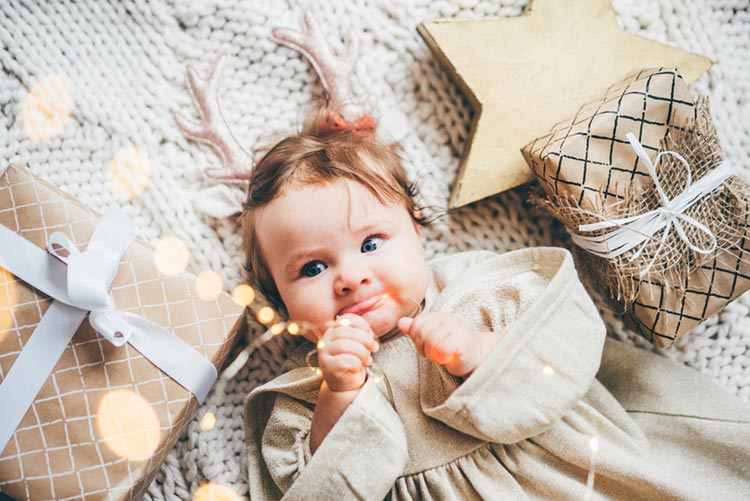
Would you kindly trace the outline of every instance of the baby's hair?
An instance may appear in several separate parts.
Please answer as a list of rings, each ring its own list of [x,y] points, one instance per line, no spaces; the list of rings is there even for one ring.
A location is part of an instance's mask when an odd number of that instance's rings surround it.
[[[317,107],[305,120],[302,131],[278,142],[261,158],[254,168],[250,177],[246,203],[241,218],[243,243],[246,262],[246,269],[249,279],[278,310],[286,311],[257,239],[255,224],[255,211],[271,202],[286,190],[306,186],[323,186],[338,180],[348,180],[358,183],[369,190],[380,203],[401,203],[417,225],[424,226],[429,222],[416,203],[417,191],[416,184],[409,181],[408,176],[394,145],[387,145],[376,138],[372,127],[340,127],[340,115],[325,107]]]

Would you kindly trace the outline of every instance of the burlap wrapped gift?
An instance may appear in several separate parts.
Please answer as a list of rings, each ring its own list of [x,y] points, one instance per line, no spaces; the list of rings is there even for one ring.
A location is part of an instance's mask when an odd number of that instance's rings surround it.
[[[0,456],[0,491],[17,499],[140,499],[198,407],[196,398],[128,344],[117,348],[97,334],[85,319],[68,345]],[[109,290],[119,309],[157,323],[207,359],[209,369],[222,367],[243,323],[243,309],[226,294],[207,300],[200,299],[195,292],[196,277],[186,272],[166,276],[159,273],[152,250],[139,239],[129,244]],[[21,167],[10,166],[0,180],[0,224],[44,250],[50,234],[56,230],[69,236],[81,249],[86,248],[99,215]],[[0,380],[6,377],[53,301],[49,297],[0,268]],[[0,402],[0,412],[5,412],[9,402]],[[0,248],[0,261],[7,250]]]
[[[695,102],[678,73],[670,69],[642,70],[613,86],[600,99],[582,106],[574,117],[554,126],[550,133],[538,138],[524,148],[523,153],[545,193],[536,199],[566,225],[575,243],[587,246],[588,252],[578,252],[583,265],[621,301],[634,328],[656,346],[666,347],[750,287],[748,216],[749,189],[747,183],[733,175],[724,160],[705,100]],[[691,205],[679,214],[673,209],[681,193],[692,195],[703,177],[720,179],[719,184],[701,197],[690,197]],[[653,234],[621,229],[637,218],[641,224],[647,217],[669,221]],[[613,230],[620,230],[620,244],[608,240],[606,256],[592,254],[591,240],[599,242]],[[643,240],[632,248],[615,256],[610,250],[634,238]],[[642,145],[645,158],[639,158],[628,137],[629,132]],[[591,230],[589,225],[607,221],[610,227]],[[647,167],[647,160],[654,166],[656,182]]]

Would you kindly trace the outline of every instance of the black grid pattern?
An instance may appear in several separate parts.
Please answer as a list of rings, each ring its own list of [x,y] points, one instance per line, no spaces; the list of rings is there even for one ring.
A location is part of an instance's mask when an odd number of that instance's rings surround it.
[[[667,126],[677,126],[695,118],[695,105],[680,75],[674,69],[643,70],[609,88],[602,98],[583,105],[572,119],[556,124],[550,133],[533,141],[523,151],[527,161],[545,189],[552,194],[567,194],[576,198],[579,206],[587,200],[593,203],[601,192],[607,205],[622,198],[624,189],[636,180],[642,183],[652,183],[647,170],[640,164],[625,135],[630,132],[636,135],[647,151],[657,151],[667,132]]]
[[[689,332],[706,318],[722,308],[728,303],[750,288],[750,213],[745,211],[743,224],[745,228],[744,236],[732,252],[725,251],[716,253],[712,259],[694,270],[686,279],[682,285],[683,290],[675,289],[653,281],[639,283],[639,293],[634,303],[628,319],[637,332],[657,346],[667,346],[684,333]]]
[[[550,133],[537,139],[524,148],[523,153],[546,192],[552,196],[566,196],[575,199],[579,207],[600,207],[605,210],[623,198],[627,189],[636,182],[648,188],[653,182],[625,137],[628,132],[634,133],[651,156],[660,149],[669,129],[679,129],[696,118],[697,108],[677,70],[660,68],[641,71],[611,87],[602,98],[583,105],[573,119],[556,124]],[[745,291],[750,289],[750,238],[748,234],[748,200],[740,200],[744,207],[744,237],[732,250],[716,252],[712,259],[695,268],[679,287],[668,287],[656,281],[636,281],[637,296],[625,318],[637,332],[657,346],[666,347]]]

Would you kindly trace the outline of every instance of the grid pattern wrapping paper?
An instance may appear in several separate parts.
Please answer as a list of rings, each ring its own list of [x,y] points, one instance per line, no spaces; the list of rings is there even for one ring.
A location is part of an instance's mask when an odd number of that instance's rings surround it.
[[[0,487],[4,493],[20,499],[81,499],[86,498],[139,499],[198,408],[197,399],[128,344],[116,347],[97,334],[84,319],[0,457]],[[153,253],[142,241],[136,240],[128,247],[110,289],[118,308],[158,323],[187,343],[219,368],[223,365],[242,325],[244,308],[224,293],[206,301],[195,294],[196,276],[185,272],[163,276],[158,269]],[[10,166],[0,180],[0,223],[45,250],[50,233],[58,231],[66,234],[83,250],[99,217],[92,210],[20,167]],[[0,380],[4,379],[52,302],[50,298],[2,269],[0,289],[14,300],[0,303]]]

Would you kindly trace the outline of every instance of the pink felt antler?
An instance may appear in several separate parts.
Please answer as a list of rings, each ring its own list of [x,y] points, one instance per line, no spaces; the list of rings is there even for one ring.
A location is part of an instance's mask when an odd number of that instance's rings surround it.
[[[189,123],[183,116],[175,113],[174,118],[179,129],[186,137],[210,145],[220,158],[224,167],[218,168],[208,167],[203,171],[207,177],[221,182],[243,184],[249,179],[252,168],[252,157],[241,145],[234,136],[222,114],[218,94],[219,78],[224,62],[223,55],[219,55],[212,65],[203,87],[198,85],[198,78],[193,68],[188,65],[187,72],[188,87],[195,105],[198,109],[202,120],[198,125]]]
[[[310,61],[319,77],[328,96],[330,108],[341,115],[347,122],[353,122],[365,116],[365,111],[363,105],[357,101],[351,87],[351,79],[358,54],[358,40],[351,32],[346,36],[344,57],[337,59],[330,45],[325,39],[317,21],[309,11],[304,12],[304,24],[302,33],[287,29],[277,28],[272,30],[271,38],[278,43],[289,47],[300,52]]]

